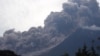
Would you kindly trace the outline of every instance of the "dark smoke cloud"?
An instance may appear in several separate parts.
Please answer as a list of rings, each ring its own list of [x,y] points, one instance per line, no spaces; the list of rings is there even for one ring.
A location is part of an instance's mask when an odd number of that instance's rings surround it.
[[[15,32],[14,29],[13,29],[6,31],[5,32],[3,35],[4,36],[0,38],[0,49],[8,49],[16,51],[18,54],[22,54],[27,56],[28,54],[28,56],[31,55],[29,56],[40,54],[44,52],[53,48],[61,43],[66,38],[69,36],[79,28],[85,29],[96,30],[100,30],[99,27],[100,29],[100,22],[99,24],[100,18],[100,10],[98,4],[96,0],[69,0],[69,2],[63,4],[63,10],[60,12],[51,12],[51,13],[47,18],[44,23],[46,25],[42,28],[43,27],[31,27],[28,31],[20,32]],[[96,26],[93,26],[94,25]]]

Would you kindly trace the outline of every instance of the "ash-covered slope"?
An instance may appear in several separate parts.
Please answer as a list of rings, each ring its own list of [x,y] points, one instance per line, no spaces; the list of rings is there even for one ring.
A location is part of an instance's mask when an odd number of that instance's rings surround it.
[[[89,50],[93,44],[92,41],[94,41],[94,47],[97,53],[99,54],[100,52],[100,50],[97,49],[97,46],[100,46],[100,40],[98,39],[100,36],[100,31],[95,31],[82,29],[78,29],[75,33],[70,36],[68,37],[70,38],[68,38],[62,42],[62,43],[51,50],[45,54],[42,55],[45,56],[61,56],[67,52],[70,56],[75,56],[75,54],[78,50],[78,49],[83,47],[85,43],[87,46]]]

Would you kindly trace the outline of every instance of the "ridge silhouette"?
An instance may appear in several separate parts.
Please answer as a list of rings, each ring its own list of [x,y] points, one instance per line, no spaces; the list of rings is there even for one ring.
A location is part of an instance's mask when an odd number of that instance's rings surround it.
[[[19,55],[18,55],[14,52],[10,50],[0,50],[0,56],[21,56]]]

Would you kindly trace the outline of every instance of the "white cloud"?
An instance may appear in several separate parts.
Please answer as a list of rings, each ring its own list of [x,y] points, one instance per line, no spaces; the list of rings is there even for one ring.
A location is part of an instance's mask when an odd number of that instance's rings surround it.
[[[100,0],[96,0],[99,2],[99,7],[100,5]]]

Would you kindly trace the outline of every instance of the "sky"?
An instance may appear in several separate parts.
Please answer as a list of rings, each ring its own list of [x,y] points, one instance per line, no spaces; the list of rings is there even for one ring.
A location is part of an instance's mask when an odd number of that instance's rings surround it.
[[[27,30],[31,27],[44,26],[44,21],[48,15],[49,15],[51,11],[61,11],[62,9],[62,3],[66,2],[66,0],[8,0],[10,1],[6,0],[0,0],[0,27],[1,25],[0,30],[0,35],[2,35],[2,33],[6,30],[14,28],[16,31],[23,31]]]

